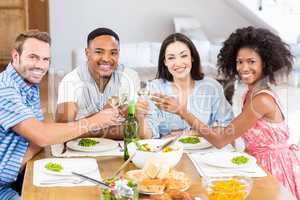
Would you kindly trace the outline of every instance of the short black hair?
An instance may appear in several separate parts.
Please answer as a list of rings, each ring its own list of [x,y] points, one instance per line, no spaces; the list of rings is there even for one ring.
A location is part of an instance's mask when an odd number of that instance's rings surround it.
[[[105,35],[109,35],[113,37],[119,42],[119,37],[117,33],[116,33],[112,30],[108,28],[102,27],[100,28],[98,28],[89,33],[87,39],[87,46],[89,46],[90,41],[91,41],[95,38],[99,36]]]
[[[275,76],[275,72],[283,72],[282,71],[287,73],[291,71],[293,63],[293,55],[291,54],[289,46],[278,36],[269,30],[262,28],[258,28],[251,26],[248,27],[240,28],[230,35],[228,39],[225,42],[218,55],[218,59],[217,64],[219,68],[218,71],[226,77],[233,79],[236,79],[238,74],[236,67],[236,60],[238,52],[241,48],[249,48],[254,50],[261,58],[264,65],[263,72],[263,78],[269,78],[270,83],[276,83]]]
[[[194,80],[202,80],[204,76],[201,65],[200,58],[199,54],[195,46],[191,40],[186,36],[183,34],[179,33],[176,33],[169,35],[162,43],[160,50],[158,64],[158,71],[156,75],[156,78],[160,78],[164,80],[173,81],[173,77],[171,73],[169,72],[167,67],[164,62],[165,58],[165,53],[166,49],[169,45],[169,44],[173,43],[177,41],[181,42],[187,45],[191,52],[192,62],[192,66],[190,74],[191,74],[191,78]]]

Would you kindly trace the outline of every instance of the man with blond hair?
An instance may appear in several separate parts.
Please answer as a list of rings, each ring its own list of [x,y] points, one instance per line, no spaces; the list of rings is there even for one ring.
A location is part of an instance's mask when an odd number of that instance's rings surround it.
[[[43,122],[43,116],[40,105],[39,88],[39,84],[48,70],[50,62],[50,37],[48,33],[36,31],[28,31],[17,36],[11,55],[12,59],[6,68],[0,75],[0,199],[3,200],[19,199],[17,192],[11,188],[11,184],[15,181],[19,173],[24,167],[27,161],[29,160],[40,151],[42,147],[63,142],[79,136],[96,127],[101,128],[117,124],[120,117],[118,109],[105,109],[88,118],[84,118],[75,122],[65,123],[49,123]]]

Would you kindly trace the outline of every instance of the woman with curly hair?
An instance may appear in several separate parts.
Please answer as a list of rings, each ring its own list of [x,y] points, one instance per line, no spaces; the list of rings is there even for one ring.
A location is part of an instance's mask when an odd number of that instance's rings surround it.
[[[218,62],[219,70],[225,75],[234,78],[239,75],[239,79],[249,87],[243,95],[243,112],[231,123],[235,131],[234,136],[242,136],[246,146],[246,151],[250,154],[254,155],[261,166],[275,176],[284,186],[288,187],[295,196],[300,200],[300,162],[295,152],[299,148],[295,145],[288,145],[289,131],[279,100],[274,91],[270,88],[269,83],[276,84],[276,74],[281,73],[290,72],[293,62],[293,57],[288,46],[276,35],[265,29],[250,27],[239,29],[226,40],[218,56]]]
[[[219,69],[225,76],[233,78],[239,77],[248,87],[243,98],[243,108],[241,113],[226,127],[218,131],[210,128],[191,113],[186,110],[184,106],[178,105],[179,113],[180,117],[191,125],[192,128],[201,136],[205,138],[216,147],[221,148],[239,137],[243,138],[246,146],[246,150],[249,154],[253,155],[264,169],[268,171],[293,193],[298,200],[300,200],[300,162],[296,155],[297,145],[288,145],[289,131],[278,98],[269,86],[269,83],[276,83],[276,72],[281,73],[290,71],[293,63],[293,57],[290,52],[288,45],[283,42],[279,37],[268,30],[260,28],[248,27],[239,29],[232,33],[225,42],[218,56],[218,63]]]

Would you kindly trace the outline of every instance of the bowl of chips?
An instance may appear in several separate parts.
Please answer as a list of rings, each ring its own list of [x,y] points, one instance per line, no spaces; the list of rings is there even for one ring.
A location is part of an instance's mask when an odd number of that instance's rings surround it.
[[[251,191],[253,182],[251,178],[247,177],[239,176],[235,176],[233,177],[203,177],[202,180],[202,184],[206,191],[209,200],[220,200],[218,199],[227,200],[242,200],[246,199],[250,192]]]

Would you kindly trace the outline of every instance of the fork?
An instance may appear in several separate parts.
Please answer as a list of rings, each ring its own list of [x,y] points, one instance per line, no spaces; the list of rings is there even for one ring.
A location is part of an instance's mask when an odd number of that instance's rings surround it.
[[[56,180],[52,179],[53,180],[49,179],[48,180],[44,180],[41,182],[39,183],[42,185],[50,185],[62,183],[80,184],[81,183],[87,180],[83,179],[54,179]]]
[[[63,144],[63,148],[61,154],[64,154],[67,150],[67,148],[66,143],[68,142],[64,142]]]
[[[126,197],[126,199],[132,199],[132,190],[127,186],[113,187],[110,185],[102,181],[97,180],[90,177],[86,176],[82,174],[79,174],[75,172],[73,172],[71,173],[87,180],[97,184],[100,185],[105,188],[109,188],[115,195],[116,196]]]

